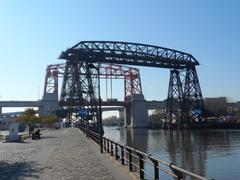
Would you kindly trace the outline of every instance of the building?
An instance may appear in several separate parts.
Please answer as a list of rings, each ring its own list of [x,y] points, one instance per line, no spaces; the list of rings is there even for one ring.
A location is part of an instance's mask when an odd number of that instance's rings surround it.
[[[218,97],[214,98],[205,98],[204,102],[205,104],[206,111],[208,116],[236,116],[237,113],[240,109],[240,102],[228,102],[226,97]]]
[[[205,103],[206,113],[210,116],[218,116],[227,115],[227,98],[225,97],[219,97],[215,98],[205,98],[204,103]]]

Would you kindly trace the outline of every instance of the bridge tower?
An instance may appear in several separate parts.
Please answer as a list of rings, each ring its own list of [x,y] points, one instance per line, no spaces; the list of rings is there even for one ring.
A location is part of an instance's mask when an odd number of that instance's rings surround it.
[[[71,123],[74,122],[92,129],[93,130],[99,130],[98,118],[99,110],[97,106],[96,93],[98,93],[97,89],[98,85],[98,81],[92,77],[92,73],[88,63],[80,61],[74,60],[67,60],[66,63],[61,92],[61,96],[59,104],[61,112],[66,112],[67,116],[67,121]]]
[[[52,114],[55,114],[55,112],[58,108],[58,72],[57,68],[49,68],[52,66],[48,66],[46,70],[45,80],[44,89],[43,95],[41,101],[41,105],[39,108],[39,114],[40,116],[44,116]]]
[[[167,102],[167,118],[166,118],[169,123],[177,123],[178,126],[182,126],[182,125],[191,123],[192,122],[194,118],[192,117],[195,111],[198,111],[198,118],[202,118],[204,111],[204,104],[203,97],[201,91],[200,85],[197,74],[195,66],[191,66],[184,69],[179,70],[173,69],[175,70],[170,70],[170,75],[168,95]]]
[[[170,70],[170,77],[168,94],[167,103],[167,115],[166,120],[170,123],[181,123],[180,119],[182,115],[183,105],[183,92],[181,79],[179,70],[173,69],[175,70]]]
[[[204,102],[202,94],[198,77],[197,73],[196,68],[195,66],[191,66],[186,68],[183,93],[183,103],[184,101],[183,108],[184,106],[183,112],[184,114],[183,119],[184,117],[183,122],[186,123],[193,120],[193,118],[189,118],[192,116],[189,116],[189,112],[200,111],[199,114],[199,116],[203,116],[204,112]]]
[[[142,89],[139,69],[122,65],[115,64],[109,63],[111,64],[103,63],[95,63],[93,64],[99,68],[99,72],[91,68],[91,72],[87,73],[86,68],[84,71],[81,67],[83,66],[77,65],[73,65],[71,61],[68,60],[67,63],[61,64],[52,64],[47,67],[46,72],[44,94],[58,94],[58,78],[63,77],[62,89],[60,99],[60,108],[66,112],[63,114],[68,114],[72,119],[69,121],[76,120],[75,116],[70,115],[72,111],[71,109],[75,109],[80,106],[76,103],[73,102],[72,104],[76,104],[76,106],[72,106],[70,102],[68,102],[71,98],[74,102],[74,92],[77,90],[70,90],[71,88],[74,89],[83,89],[81,95],[84,96],[90,87],[86,86],[88,81],[86,79],[83,87],[81,87],[81,83],[70,73],[71,71],[73,75],[73,71],[80,73],[81,77],[86,77],[91,75],[91,79],[93,83],[89,83],[94,85],[96,85],[92,87],[91,93],[93,91],[98,94],[98,91],[96,79],[99,77],[102,79],[124,79],[124,100],[130,99],[129,96],[133,96],[137,94],[142,94]],[[123,110],[119,115],[121,120],[125,119]],[[78,69],[70,68],[78,66]],[[128,118],[131,119],[132,112]]]

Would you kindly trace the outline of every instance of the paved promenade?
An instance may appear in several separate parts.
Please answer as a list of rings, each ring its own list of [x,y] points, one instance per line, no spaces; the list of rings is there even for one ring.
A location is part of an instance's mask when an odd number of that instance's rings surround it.
[[[78,129],[68,128],[69,129],[57,130],[46,130],[42,132],[42,139],[36,140],[27,139],[24,143],[8,143],[0,142],[0,179],[41,179],[45,180],[78,179],[87,180],[98,179],[102,180],[107,179],[107,180],[118,179],[131,179],[126,170],[119,168],[117,163],[113,162],[106,154],[99,154],[99,147],[94,144],[92,140],[87,140],[84,134],[81,133]]]

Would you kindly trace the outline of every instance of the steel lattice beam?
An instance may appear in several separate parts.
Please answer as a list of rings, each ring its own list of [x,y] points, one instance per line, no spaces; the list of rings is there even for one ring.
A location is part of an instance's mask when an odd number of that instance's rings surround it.
[[[157,67],[166,68],[181,69],[186,67],[199,65],[199,62],[190,54],[183,52],[171,49],[155,46],[150,45],[133,43],[125,42],[103,41],[81,41],[73,47],[68,49],[60,55],[59,59],[64,59],[71,60],[76,59],[82,61],[90,62],[92,63],[99,62],[119,64],[137,65],[142,66]]]

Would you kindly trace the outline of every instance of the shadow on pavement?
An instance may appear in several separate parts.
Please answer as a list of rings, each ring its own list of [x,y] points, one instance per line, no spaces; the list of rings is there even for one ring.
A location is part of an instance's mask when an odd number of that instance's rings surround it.
[[[41,139],[53,138],[57,138],[59,137],[51,136],[41,136],[40,140]]]
[[[39,175],[37,174],[40,174],[38,169],[37,168],[37,163],[33,162],[23,162],[9,163],[4,161],[0,161],[0,178],[1,180],[18,179],[32,178],[31,179],[37,178],[35,179],[39,178]]]
[[[1,143],[12,143],[25,144],[29,144],[31,142],[23,141],[12,141],[14,142],[8,141],[4,141]]]

